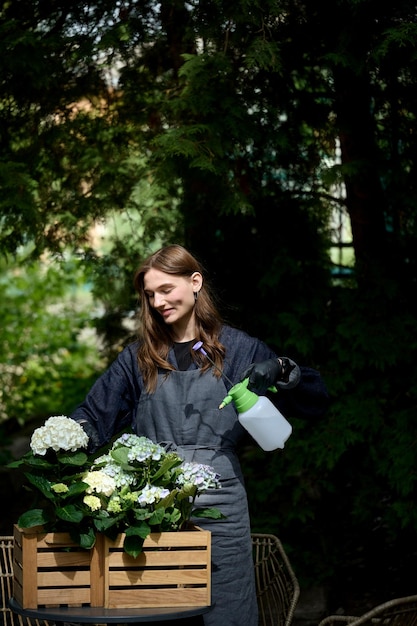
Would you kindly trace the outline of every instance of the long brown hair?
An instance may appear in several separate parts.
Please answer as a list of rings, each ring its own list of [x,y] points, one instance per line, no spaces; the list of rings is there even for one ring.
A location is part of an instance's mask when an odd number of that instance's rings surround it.
[[[165,323],[157,311],[150,306],[148,297],[144,290],[144,276],[152,268],[176,276],[189,277],[195,272],[201,273],[203,277],[203,283],[196,300],[194,309],[196,330],[196,340],[203,342],[204,349],[217,366],[214,372],[217,377],[222,369],[225,351],[218,338],[222,324],[222,320],[214,302],[214,297],[204,277],[204,270],[200,262],[182,246],[174,244],[162,248],[151,255],[141,265],[134,276],[134,285],[139,297],[140,304],[139,313],[140,328],[139,333],[140,342],[138,352],[138,361],[147,391],[151,392],[155,391],[157,382],[158,368],[169,371],[175,369],[167,360],[169,350],[173,343],[170,326]],[[193,357],[203,370],[209,369],[210,361],[198,352],[192,352]]]

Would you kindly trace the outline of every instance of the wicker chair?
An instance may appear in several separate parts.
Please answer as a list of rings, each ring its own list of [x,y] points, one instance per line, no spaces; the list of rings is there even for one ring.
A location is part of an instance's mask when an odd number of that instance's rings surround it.
[[[394,599],[378,605],[360,616],[332,615],[325,618],[320,622],[319,626],[340,626],[348,624],[351,626],[417,626],[417,595],[413,595]]]
[[[269,534],[260,534],[252,533],[252,543],[254,552],[255,574],[259,613],[259,626],[291,626],[300,592],[299,584],[280,541],[276,536]]]
[[[54,626],[48,622],[43,620],[27,619],[16,614],[11,611],[8,606],[8,599],[12,597],[13,577],[13,536],[0,536],[0,626]]]

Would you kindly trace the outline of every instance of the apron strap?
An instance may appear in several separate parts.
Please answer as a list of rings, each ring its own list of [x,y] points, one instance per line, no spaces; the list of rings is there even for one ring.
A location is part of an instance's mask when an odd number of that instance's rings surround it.
[[[180,444],[176,444],[171,441],[164,441],[158,442],[165,450],[166,452],[177,451],[178,449],[191,450],[215,450],[229,451],[234,452],[234,448],[230,447],[216,446],[210,446],[186,444],[182,445]]]

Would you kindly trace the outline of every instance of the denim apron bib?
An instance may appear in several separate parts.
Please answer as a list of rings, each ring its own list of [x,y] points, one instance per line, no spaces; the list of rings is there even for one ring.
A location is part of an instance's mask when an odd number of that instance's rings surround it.
[[[194,523],[211,532],[212,554],[212,601],[215,605],[214,609],[203,617],[205,626],[257,626],[258,621],[250,527],[246,493],[240,466],[235,450],[243,431],[233,406],[229,405],[220,411],[218,407],[227,393],[223,380],[215,377],[210,371],[203,373],[196,368],[185,371],[173,371],[168,374],[159,374],[156,392],[150,395],[142,391],[133,426],[136,433],[177,452],[184,460],[211,465],[220,475],[222,489],[208,491],[197,498],[197,506],[216,507],[227,517],[223,520],[196,519]]]

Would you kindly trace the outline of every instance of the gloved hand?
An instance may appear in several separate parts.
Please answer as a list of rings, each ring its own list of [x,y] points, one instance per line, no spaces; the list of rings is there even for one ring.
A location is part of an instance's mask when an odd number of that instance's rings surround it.
[[[301,376],[299,366],[293,361],[286,357],[281,357],[277,359],[272,358],[258,363],[251,364],[243,373],[241,379],[249,378],[248,389],[254,392],[258,395],[265,395],[268,388],[276,385],[281,388],[290,389],[297,385]]]
[[[90,454],[96,450],[100,447],[100,440],[99,435],[95,427],[91,423],[84,419],[78,422],[88,436],[89,440],[87,450]]]

